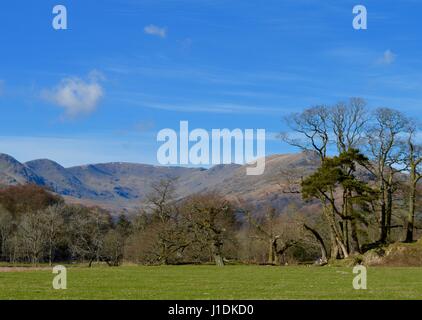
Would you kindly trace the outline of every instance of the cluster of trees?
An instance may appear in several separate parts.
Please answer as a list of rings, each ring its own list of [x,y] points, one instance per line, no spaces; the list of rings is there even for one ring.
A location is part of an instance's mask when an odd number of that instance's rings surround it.
[[[99,209],[91,209],[80,206],[65,205],[63,199],[38,186],[30,185],[8,187],[0,191],[0,260],[11,262],[30,262],[36,264],[40,262],[67,261],[87,261],[90,265],[94,261],[104,261],[112,265],[118,265],[123,257],[123,243],[129,223],[123,215],[115,222],[108,213]]]
[[[212,263],[222,267],[229,261],[235,262],[281,264],[299,260],[314,261],[319,254],[313,238],[297,220],[297,208],[290,208],[283,216],[270,207],[265,214],[254,217],[251,212],[215,193],[198,194],[179,201],[174,198],[174,180],[169,179],[153,185],[151,194],[147,198],[147,207],[128,218],[125,214],[113,218],[108,212],[95,208],[64,204],[63,200],[44,189],[33,185],[10,187],[0,190],[0,259],[11,263],[22,262],[38,263],[43,262],[84,262],[90,265],[94,262],[103,262],[115,267],[123,261],[152,265],[161,264]]]
[[[12,262],[49,262],[60,261],[93,263],[98,261],[118,266],[123,260],[144,264],[212,263],[222,266],[229,261],[274,264],[317,261],[323,265],[330,259],[342,259],[394,241],[414,242],[420,218],[421,202],[419,182],[422,178],[422,147],[418,138],[418,124],[398,111],[383,108],[368,112],[364,100],[355,98],[346,103],[340,103],[333,106],[317,106],[290,116],[287,121],[292,130],[282,136],[285,141],[317,156],[320,164],[315,171],[308,174],[293,169],[280,175],[283,191],[300,195],[306,202],[301,205],[290,204],[282,213],[271,207],[258,212],[241,201],[231,201],[217,193],[196,194],[181,200],[175,198],[175,181],[170,179],[154,184],[142,210],[130,216],[122,215],[116,217],[101,209],[65,204],[62,198],[34,185],[17,186],[0,189],[0,260]]]
[[[213,262],[218,265],[224,265],[224,259],[234,259],[236,246],[235,231],[237,222],[235,216],[236,210],[231,203],[216,193],[198,194],[178,202],[174,200],[174,180],[169,179],[153,185],[153,191],[148,198],[148,208],[136,216],[134,220],[135,230],[129,242],[128,259],[142,263],[153,264],[196,263]]]
[[[347,103],[339,103],[333,106],[316,106],[289,117],[288,122],[292,131],[282,135],[283,140],[305,151],[316,153],[320,160],[320,166],[316,172],[306,177],[296,176],[296,182],[304,199],[316,199],[320,202],[322,215],[328,227],[330,254],[330,258],[347,258],[350,254],[361,253],[369,248],[400,240],[412,243],[414,239],[418,194],[418,183],[422,177],[422,147],[417,137],[418,125],[415,121],[398,111],[387,108],[380,108],[368,113],[364,99],[354,98]],[[393,234],[393,229],[400,230]]]
[[[0,260],[11,262],[30,262],[36,264],[40,262],[67,261],[87,262],[90,266],[93,262],[105,262],[111,265],[119,265],[123,259],[146,264],[194,263],[207,262],[211,259],[218,265],[224,265],[224,258],[230,257],[230,246],[235,243],[234,232],[236,223],[234,207],[223,198],[214,193],[193,196],[179,204],[175,203],[173,196],[174,191],[173,180],[165,180],[153,186],[154,191],[148,198],[148,209],[139,212],[130,221],[124,214],[114,219],[104,210],[73,205],[66,205],[61,198],[40,187],[31,185],[8,187],[0,191]]]

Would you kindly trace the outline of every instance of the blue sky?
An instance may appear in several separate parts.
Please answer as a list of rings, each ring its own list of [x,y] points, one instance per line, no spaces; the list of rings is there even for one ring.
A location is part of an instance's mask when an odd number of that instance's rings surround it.
[[[422,104],[422,2],[414,0],[393,1],[283,0],[252,1],[238,0],[103,0],[23,1],[2,1],[0,5],[0,106],[2,117],[0,129],[0,152],[8,153],[23,161],[39,158],[50,158],[66,166],[88,163],[119,161],[154,163],[157,149],[156,133],[163,128],[178,128],[180,120],[188,120],[191,128],[242,128],[265,128],[268,134],[267,153],[283,153],[293,151],[271,135],[286,128],[281,119],[287,114],[317,104],[329,104],[355,96],[366,98],[370,107],[386,106],[396,108],[419,118]],[[368,29],[357,31],[352,28],[352,7],[359,3],[368,8]],[[51,23],[53,18],[52,9],[57,4],[66,5],[68,12],[68,30],[53,30]],[[77,90],[79,101],[67,96],[68,90]]]

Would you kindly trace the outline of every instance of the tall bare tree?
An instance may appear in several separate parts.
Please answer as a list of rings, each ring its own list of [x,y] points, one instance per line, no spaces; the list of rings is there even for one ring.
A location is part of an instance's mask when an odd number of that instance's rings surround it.
[[[374,120],[369,126],[367,133],[367,143],[374,165],[371,171],[377,178],[379,193],[379,216],[380,232],[379,243],[387,243],[391,229],[391,223],[393,207],[393,196],[396,189],[395,175],[400,171],[397,168],[401,161],[401,143],[400,136],[405,130],[407,126],[407,119],[401,112],[387,108],[380,108],[374,111]]]
[[[32,264],[36,264],[40,262],[43,257],[45,250],[47,239],[44,228],[44,221],[43,217],[36,212],[30,212],[23,215],[22,219],[19,225],[18,232],[22,254],[27,256]]]
[[[189,230],[194,236],[195,241],[199,242],[207,246],[210,250],[212,256],[217,266],[224,266],[224,248],[227,242],[234,240],[233,233],[235,222],[235,212],[231,203],[222,196],[216,193],[208,193],[195,195],[187,199],[182,206],[182,211],[184,219],[188,225]]]
[[[45,232],[47,251],[49,264],[52,265],[54,257],[54,251],[60,241],[60,237],[63,231],[64,221],[63,216],[64,210],[64,206],[60,204],[54,205],[47,208],[38,212],[38,214],[44,222],[42,228]]]
[[[91,267],[94,261],[100,261],[101,257],[101,253],[104,245],[104,238],[110,228],[110,217],[98,209],[89,210],[85,208],[79,208],[75,207],[70,218],[69,225],[69,231],[70,235],[69,244],[73,256],[81,260],[87,260],[89,263],[89,267]]]
[[[346,152],[351,149],[359,148],[363,142],[365,131],[365,127],[369,119],[366,109],[366,101],[360,98],[351,98],[347,104],[342,102],[338,103],[330,109],[330,125],[332,128],[334,134],[334,138],[338,153]]]
[[[346,153],[353,149],[359,148],[363,142],[365,133],[365,127],[369,119],[366,109],[366,102],[360,98],[351,98],[347,104],[342,102],[337,104],[331,108],[330,121],[338,154]],[[341,227],[345,243],[348,251],[352,253],[355,251],[360,251],[360,245],[358,237],[357,220],[352,201],[352,191],[348,188],[344,188],[342,196],[342,214],[344,217],[341,222]]]
[[[319,157],[322,164],[327,158],[327,153],[330,141],[330,111],[328,106],[316,106],[305,110],[301,113],[296,113],[285,118],[285,120],[292,132],[290,133],[282,133],[281,136],[282,140],[293,146],[297,147],[305,151],[315,152]],[[340,250],[338,241],[336,235],[338,233],[338,227],[336,226],[335,215],[326,204],[326,200],[321,198],[322,211],[330,227],[331,252],[330,256],[334,258],[338,256]]]
[[[3,260],[7,259],[10,250],[9,249],[10,238],[11,238],[13,233],[16,226],[16,224],[11,213],[7,210],[1,205],[0,206],[0,259],[4,259]]]
[[[330,137],[329,128],[329,117],[330,111],[328,107],[324,106],[316,106],[299,113],[293,114],[285,118],[285,121],[293,132],[292,134],[286,133],[281,133],[281,138],[286,142],[293,146],[300,148],[301,150],[315,152],[319,155],[321,162],[327,157],[327,151],[329,144],[329,135]]]
[[[415,221],[416,200],[418,183],[422,178],[422,145],[416,142],[417,124],[410,121],[408,129],[407,146],[406,159],[406,163],[409,173],[409,199],[406,232],[405,242],[413,242],[414,227]]]
[[[169,264],[171,259],[175,260],[177,256],[180,256],[186,247],[190,245],[191,241],[185,231],[185,227],[180,217],[179,207],[176,205],[175,196],[175,179],[167,178],[151,185],[152,192],[147,197],[147,201],[149,209],[150,221],[148,225],[149,231],[154,240],[150,242],[149,254],[156,257],[151,260],[157,260],[158,263]]]

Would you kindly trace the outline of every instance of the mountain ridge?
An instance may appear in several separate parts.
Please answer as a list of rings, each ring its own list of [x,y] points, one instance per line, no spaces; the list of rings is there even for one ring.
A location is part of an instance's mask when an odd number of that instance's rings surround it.
[[[176,197],[181,199],[194,193],[209,191],[218,191],[227,196],[236,199],[242,199],[257,207],[270,205],[280,208],[284,207],[293,201],[298,202],[298,196],[282,192],[283,184],[283,173],[297,171],[303,174],[311,173],[318,166],[318,161],[314,154],[303,153],[270,155],[266,159],[266,168],[262,176],[246,176],[246,165],[230,164],[223,164],[214,166],[208,169],[187,167],[163,166],[125,162],[117,162],[90,164],[65,168],[58,163],[48,159],[38,159],[22,163],[7,154],[0,154],[0,185],[11,185],[32,183],[50,188],[54,192],[64,197],[68,202],[89,205],[98,205],[114,211],[125,210],[131,210],[142,207],[147,195],[150,191],[151,184],[167,178],[176,179]]]

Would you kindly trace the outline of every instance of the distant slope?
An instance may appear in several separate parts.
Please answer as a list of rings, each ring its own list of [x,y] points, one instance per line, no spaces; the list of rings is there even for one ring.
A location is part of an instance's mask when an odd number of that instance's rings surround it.
[[[163,167],[150,165],[127,163],[108,163],[104,164],[99,164],[73,167],[66,170],[76,177],[90,190],[96,193],[95,197],[86,196],[85,198],[96,200],[111,201],[121,205],[134,204],[139,206],[141,202],[150,191],[150,185],[163,179],[172,178],[177,178],[201,170],[196,169],[177,167]]]
[[[0,154],[0,184],[5,185],[14,185],[32,183],[40,185],[44,185],[44,182],[43,178],[34,173],[31,169],[17,161],[17,160],[10,156],[5,154]]]
[[[39,176],[43,177],[45,185],[49,187],[53,191],[62,195],[71,196],[79,198],[90,197],[95,197],[96,193],[89,189],[75,176],[71,172],[55,162],[47,159],[38,159],[40,160],[29,161],[24,164]]]
[[[65,168],[53,161],[46,159],[35,160],[22,164],[8,155],[0,154],[0,183],[5,185],[32,183],[47,186],[70,202],[91,205],[99,205],[112,210],[130,209],[142,206],[146,196],[150,191],[151,184],[167,178],[177,178],[177,197],[181,199],[194,193],[208,191],[216,191],[233,198],[242,199],[257,207],[263,207],[269,204],[281,208],[292,202],[300,203],[300,196],[282,192],[284,187],[287,182],[284,177],[285,172],[297,171],[305,175],[315,170],[318,164],[318,159],[311,154],[300,153],[296,154],[272,155],[266,159],[266,166],[264,174],[260,176],[246,176],[246,166],[233,164],[227,165],[218,165],[208,169],[199,168],[169,167],[130,163],[109,163],[88,165]]]

